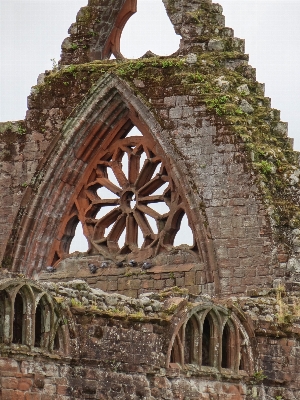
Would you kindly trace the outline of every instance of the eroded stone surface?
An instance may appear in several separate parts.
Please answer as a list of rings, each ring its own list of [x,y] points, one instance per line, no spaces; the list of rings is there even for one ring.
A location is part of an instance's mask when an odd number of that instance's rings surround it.
[[[87,6],[81,9],[62,46],[62,58],[59,67],[41,74],[28,99],[28,109],[25,121],[0,123],[0,218],[1,222],[0,245],[2,272],[0,283],[0,345],[1,395],[3,399],[137,399],[208,400],[297,399],[299,390],[299,254],[300,250],[299,157],[287,135],[287,123],[280,121],[280,111],[271,108],[270,99],[264,96],[264,86],[256,81],[255,69],[248,65],[248,56],[244,54],[244,41],[234,37],[232,29],[225,27],[221,6],[208,0],[180,1],[163,0],[176,33],[183,37],[178,52],[171,57],[158,57],[149,52],[140,60],[123,60],[119,40],[124,24],[135,9],[136,1],[90,0]],[[90,245],[88,252],[69,254],[69,246],[79,220]],[[173,245],[184,213],[194,237],[193,245]],[[103,204],[119,206],[117,214],[96,218]],[[169,211],[164,214],[148,210],[151,201],[167,205]],[[112,201],[96,194],[100,187],[106,187],[118,197]],[[165,182],[170,186],[154,200],[153,193]],[[157,232],[146,224],[148,212],[157,224]],[[128,176],[124,178],[124,153],[130,158]],[[134,139],[129,132],[135,125],[143,135]],[[141,154],[146,154],[145,169],[138,165]],[[123,247],[118,244],[121,232],[126,232]],[[153,166],[160,163],[162,168],[153,175]],[[49,265],[56,267],[54,273],[46,272]],[[137,235],[138,226],[142,231],[142,242]],[[117,183],[108,173],[113,168]],[[118,61],[107,60],[113,52]]]

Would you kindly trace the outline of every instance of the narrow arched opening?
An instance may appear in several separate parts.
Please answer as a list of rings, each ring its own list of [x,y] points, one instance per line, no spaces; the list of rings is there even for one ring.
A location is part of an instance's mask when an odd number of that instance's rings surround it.
[[[53,350],[58,351],[60,350],[60,341],[59,332],[59,328],[58,328],[55,335],[53,345]]]
[[[191,319],[189,319],[186,325],[185,332],[185,339],[184,358],[184,363],[187,364],[191,363],[192,357],[192,345],[193,329],[193,325]]]
[[[45,349],[49,348],[52,333],[53,321],[53,308],[46,294],[44,294],[40,299],[36,307],[35,314],[35,334],[34,343],[35,347],[39,347]]]
[[[23,342],[24,314],[24,305],[22,296],[18,293],[17,294],[15,298],[14,307],[13,330],[13,337],[12,342],[18,344],[22,344]]]
[[[4,337],[5,321],[5,317],[6,293],[3,291],[1,291],[0,294],[0,343],[3,343],[4,341]]]
[[[66,225],[64,234],[61,241],[61,249],[64,254],[68,254],[70,250],[71,243],[75,235],[75,233],[77,226],[79,222],[77,215],[73,215],[69,220]]]
[[[82,222],[78,222],[74,234],[74,236],[71,240],[69,251],[70,254],[76,251],[82,252],[86,252],[88,249],[88,242],[83,232]]]
[[[42,337],[42,317],[43,319],[42,312],[42,308],[40,303],[39,302],[36,308],[35,319],[35,339],[34,346],[37,347],[41,347]]]
[[[243,370],[242,371],[246,370],[245,363],[245,359],[244,350],[242,347],[240,354],[240,359],[239,370]]]
[[[170,363],[176,363],[180,365],[183,365],[184,363],[183,355],[184,353],[184,349],[182,344],[183,332],[184,326],[181,326],[181,327],[178,332],[174,339],[174,340],[170,356]]]
[[[213,330],[212,324],[210,319],[207,315],[203,323],[202,336],[202,366],[213,366],[212,342],[212,328]]]
[[[239,362],[239,370],[243,371],[247,371],[249,368],[249,366],[247,366],[247,347],[244,338],[243,339],[241,332],[240,335],[240,343]]]
[[[186,325],[185,332],[185,359],[184,361],[187,365],[187,363],[194,364],[198,364],[199,362],[199,340],[200,336],[199,333],[199,329],[196,317],[192,316],[188,321]]]
[[[222,356],[221,367],[224,368],[231,368],[231,332],[228,323],[226,323],[223,330],[222,341]]]
[[[194,236],[192,231],[189,225],[188,219],[186,214],[183,214],[180,221],[180,225],[174,239],[174,246],[187,245],[191,247],[194,246],[195,241],[194,240]]]

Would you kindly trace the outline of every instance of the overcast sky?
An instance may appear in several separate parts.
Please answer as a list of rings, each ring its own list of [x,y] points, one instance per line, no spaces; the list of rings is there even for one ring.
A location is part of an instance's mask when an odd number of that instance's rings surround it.
[[[38,74],[51,67],[51,57],[59,61],[61,41],[66,37],[69,26],[74,21],[79,8],[87,4],[87,0],[0,0],[0,121],[24,119],[26,109],[26,99],[30,91],[31,86],[35,85]],[[298,110],[300,103],[300,77],[299,73],[300,57],[300,0],[221,0],[227,25],[235,30],[235,36],[246,39],[246,52],[250,54],[250,64],[257,69],[257,80],[266,84],[266,95],[272,98],[272,106],[281,110],[282,121],[289,121],[289,136],[295,138],[295,149],[300,151],[300,132],[298,128]],[[148,49],[159,55],[167,55],[177,50],[179,41],[167,17],[161,0],[138,0],[138,12],[128,22],[123,32],[121,44],[121,50],[126,57],[136,58],[142,56]]]

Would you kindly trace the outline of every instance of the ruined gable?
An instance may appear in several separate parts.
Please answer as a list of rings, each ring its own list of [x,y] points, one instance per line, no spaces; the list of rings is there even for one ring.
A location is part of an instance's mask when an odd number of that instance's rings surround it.
[[[245,53],[243,40],[236,38],[232,29],[226,28],[221,6],[210,1],[164,1],[167,13],[181,41],[177,53],[165,58],[149,52],[139,60],[123,59],[120,38],[123,27],[136,8],[136,1],[91,1],[80,12],[62,46],[62,57],[58,67],[41,75],[28,100],[28,112],[23,122],[1,124],[3,188],[2,198],[3,228],[0,243],[1,247],[3,286],[0,292],[0,334],[3,365],[11,365],[9,379],[29,378],[30,382],[20,395],[22,399],[34,392],[39,399],[82,398],[213,399],[217,393],[227,400],[262,397],[297,399],[298,312],[298,289],[299,180],[298,157],[287,134],[287,126],[265,96]],[[88,242],[87,253],[69,252],[79,222]],[[3,399],[13,395],[16,387],[9,387],[3,374]],[[190,244],[185,237],[184,219],[193,239]],[[8,196],[14,200],[12,206],[6,206]],[[183,232],[179,244],[175,239]],[[109,60],[112,53],[118,60]]]

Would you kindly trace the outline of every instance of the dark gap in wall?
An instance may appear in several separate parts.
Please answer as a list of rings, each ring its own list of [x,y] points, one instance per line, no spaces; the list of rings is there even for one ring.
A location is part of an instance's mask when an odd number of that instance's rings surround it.
[[[185,333],[185,353],[184,351],[185,357],[185,361],[184,359],[185,364],[193,363],[192,362],[192,347],[193,329],[193,325],[191,320],[190,318],[186,326]]]
[[[3,343],[4,341],[4,333],[5,315],[5,292],[1,291],[3,292],[0,292],[0,343]]]
[[[13,330],[13,338],[12,342],[18,344],[22,344],[23,338],[22,340],[23,334],[23,301],[22,296],[18,293],[16,296],[14,305],[14,309]]]
[[[202,343],[202,365],[205,366],[212,366],[210,350],[211,344],[211,325],[209,320],[208,317],[206,317],[203,324]]]
[[[41,304],[39,303],[36,308],[35,321],[35,347],[41,347],[42,329],[42,311]]]
[[[53,350],[54,350],[58,351],[60,347],[60,345],[59,334],[58,329],[57,329],[54,340]]]
[[[221,364],[222,368],[230,368],[230,329],[227,323],[226,324],[223,331],[222,342],[222,362]]]

